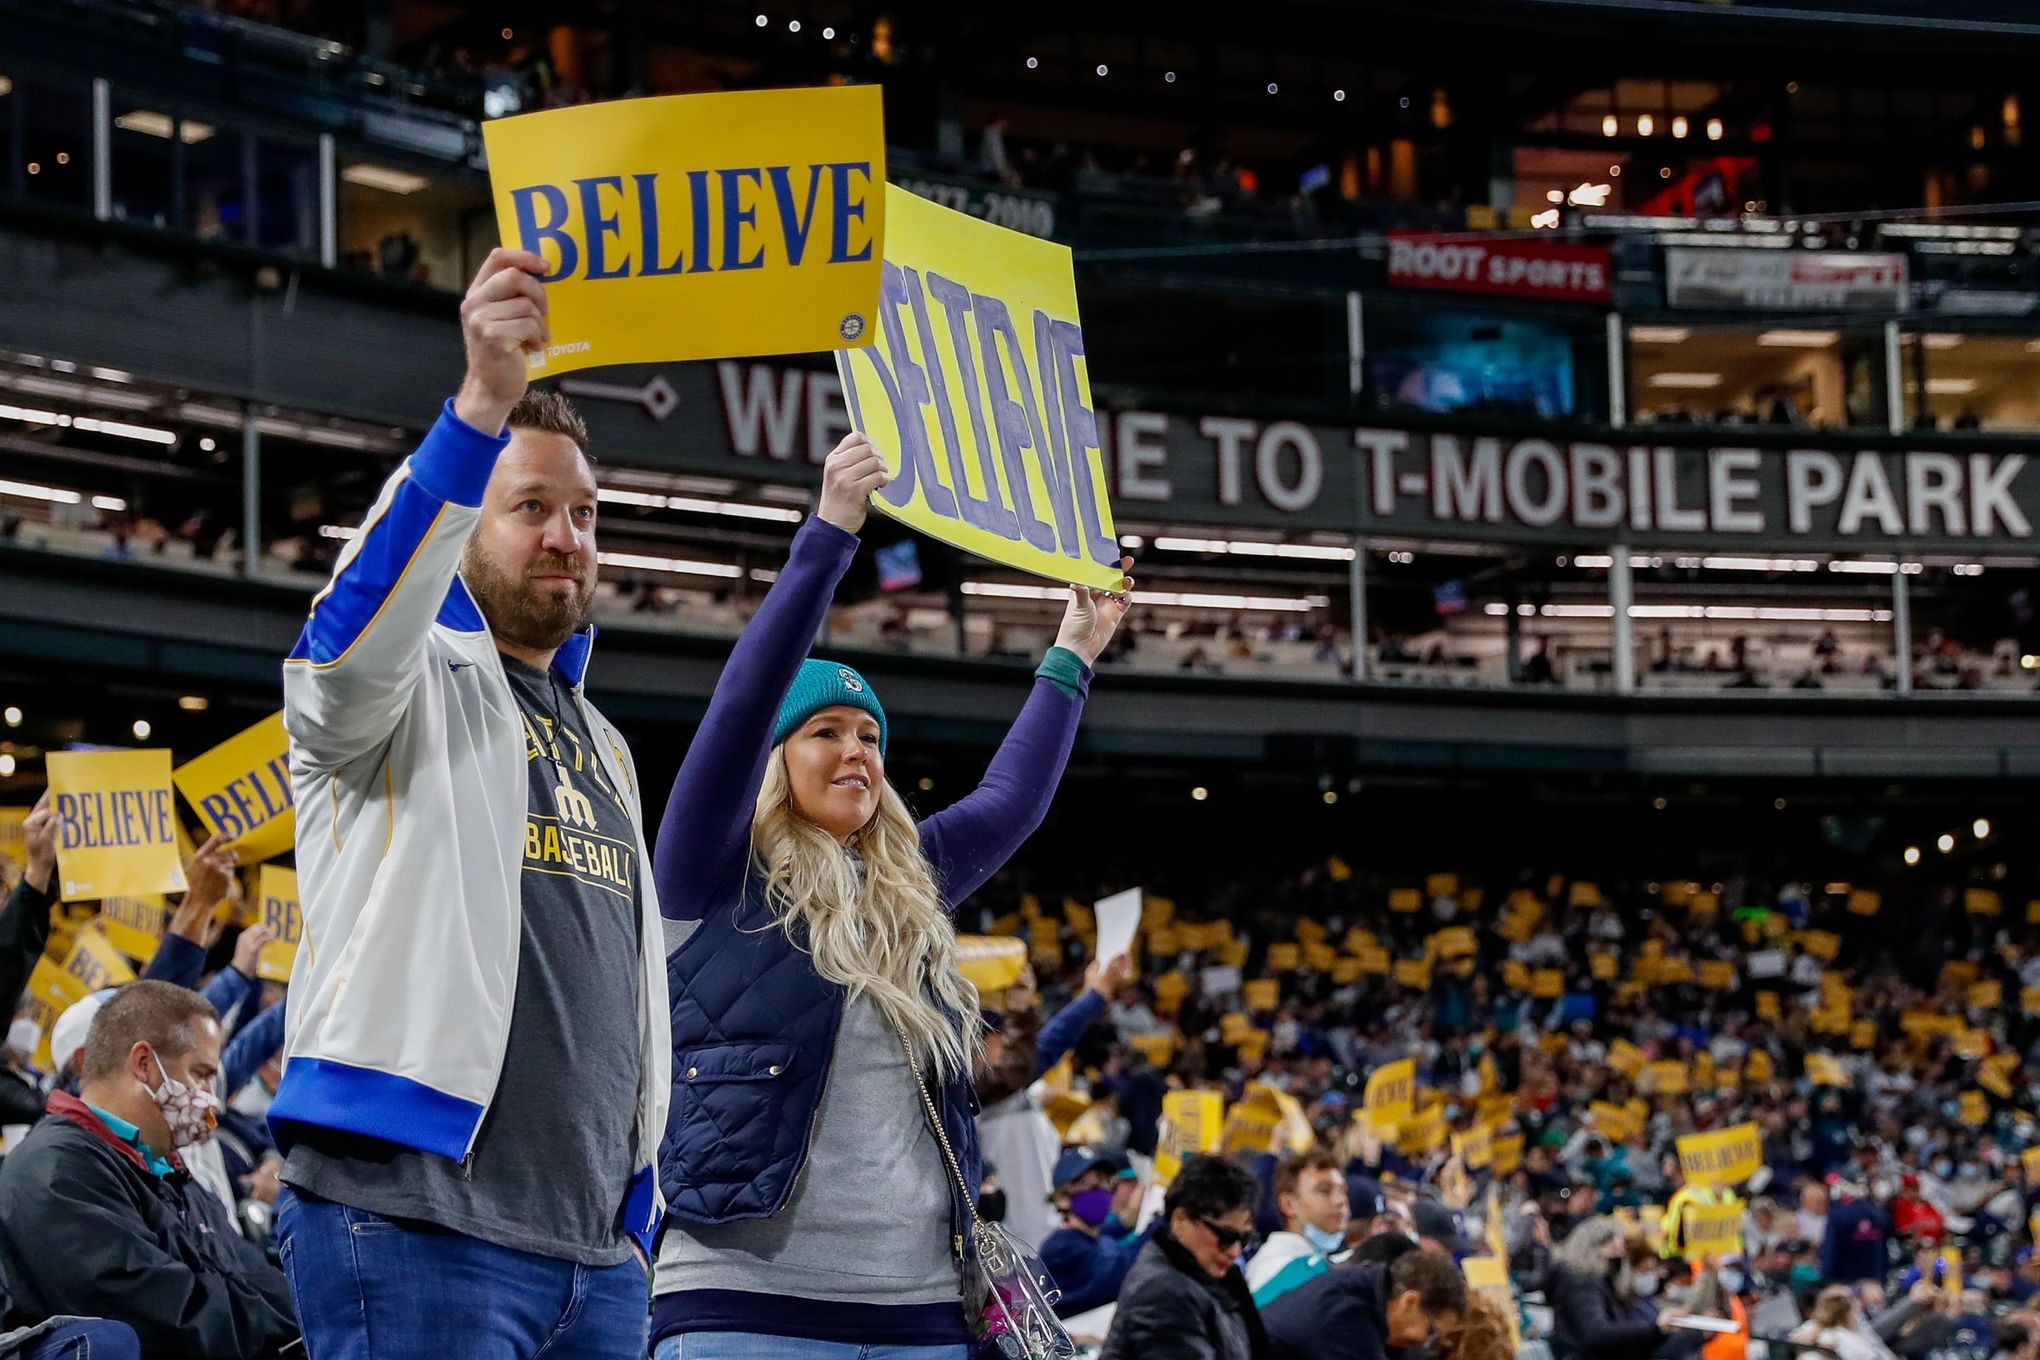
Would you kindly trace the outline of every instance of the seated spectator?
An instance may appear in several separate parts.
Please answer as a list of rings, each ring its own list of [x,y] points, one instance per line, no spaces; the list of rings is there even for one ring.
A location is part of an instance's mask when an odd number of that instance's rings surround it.
[[[1258,1307],[1265,1308],[1274,1299],[1330,1269],[1330,1255],[1343,1250],[1349,1207],[1346,1179],[1334,1157],[1320,1148],[1286,1158],[1275,1169],[1272,1193],[1282,1217],[1283,1230],[1272,1234],[1246,1265],[1246,1279]]]
[[[1053,1169],[1052,1201],[1062,1215],[1061,1226],[1041,1243],[1040,1256],[1063,1293],[1054,1310],[1062,1317],[1086,1312],[1115,1300],[1143,1244],[1141,1239],[1131,1236],[1131,1224],[1138,1212],[1141,1185],[1125,1164],[1123,1154],[1091,1147],[1075,1147],[1064,1150]]]
[[[1350,1264],[1338,1267],[1288,1293],[1270,1307],[1266,1320],[1273,1360],[1384,1360],[1391,1353],[1428,1347],[1439,1333],[1456,1327],[1467,1312],[1468,1292],[1463,1278],[1448,1256],[1412,1246],[1401,1250],[1390,1264]]]
[[[1162,1221],[1140,1252],[1122,1287],[1118,1307],[1099,1360],[1264,1360],[1270,1354],[1267,1336],[1234,1256],[1250,1241],[1259,1188],[1251,1173],[1218,1157],[1193,1156],[1184,1163],[1166,1194]]]
[[[1660,1283],[1654,1251],[1636,1235],[1642,1258],[1652,1263],[1642,1271],[1632,1263],[1630,1232],[1618,1219],[1605,1216],[1589,1219],[1574,1229],[1558,1247],[1546,1291],[1554,1314],[1554,1336],[1587,1360],[1644,1360],[1667,1352],[1672,1321],[1683,1314],[1680,1310],[1657,1311],[1651,1301]],[[1697,1333],[1695,1339],[1685,1351],[1698,1350]]]
[[[1810,1316],[1789,1334],[1788,1339],[1803,1346],[1816,1347],[1834,1356],[1836,1360],[1893,1360],[1893,1352],[1866,1322],[1856,1301],[1846,1286],[1832,1285],[1820,1291]]]
[[[1508,1319],[1494,1302],[1478,1294],[1469,1293],[1465,1310],[1457,1320],[1439,1327],[1437,1341],[1433,1353],[1437,1360],[1514,1360],[1514,1341]]]
[[[298,1332],[283,1274],[238,1234],[218,1198],[195,1184],[177,1151],[209,1138],[216,1114],[210,1086],[221,1064],[221,1031],[212,1005],[190,990],[160,981],[138,981],[115,991],[93,1018],[84,1045],[79,1096],[52,1094],[48,1114],[0,1167],[0,1262],[11,1294],[8,1321],[19,1326],[62,1316],[98,1316],[126,1323],[152,1357],[263,1360],[296,1341]]]

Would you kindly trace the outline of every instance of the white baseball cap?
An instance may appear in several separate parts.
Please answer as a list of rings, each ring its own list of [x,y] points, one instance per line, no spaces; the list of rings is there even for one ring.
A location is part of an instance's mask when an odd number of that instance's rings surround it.
[[[60,1014],[52,1029],[50,1045],[54,1074],[63,1074],[72,1059],[83,1046],[93,1018],[116,989],[108,988],[91,994],[75,1003]]]

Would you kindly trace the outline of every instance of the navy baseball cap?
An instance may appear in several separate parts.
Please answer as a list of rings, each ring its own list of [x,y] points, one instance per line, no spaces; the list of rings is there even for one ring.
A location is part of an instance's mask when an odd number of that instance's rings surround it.
[[[1117,1167],[1111,1160],[1100,1155],[1099,1150],[1088,1146],[1076,1146],[1064,1149],[1054,1164],[1051,1180],[1051,1189],[1059,1189],[1094,1169],[1101,1169],[1116,1174]]]

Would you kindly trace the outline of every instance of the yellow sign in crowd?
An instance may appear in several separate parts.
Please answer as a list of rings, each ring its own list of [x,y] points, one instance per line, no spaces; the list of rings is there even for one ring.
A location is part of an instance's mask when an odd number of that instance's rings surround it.
[[[287,981],[302,932],[292,871],[264,861],[291,850],[296,828],[280,712],[175,769],[167,749],[53,752],[47,758],[51,806],[56,818],[57,894],[65,905],[53,918],[49,946],[31,972],[26,1003],[43,1034],[35,1062],[47,1071],[49,1033],[61,1011],[94,991],[132,981],[162,940],[171,910],[166,894],[183,892],[192,843],[176,802],[180,792],[207,831],[232,844],[239,864],[258,867],[262,913],[277,937],[262,951],[262,977]],[[0,809],[0,822],[18,827],[27,809]],[[7,851],[16,864],[26,857],[18,844]]]

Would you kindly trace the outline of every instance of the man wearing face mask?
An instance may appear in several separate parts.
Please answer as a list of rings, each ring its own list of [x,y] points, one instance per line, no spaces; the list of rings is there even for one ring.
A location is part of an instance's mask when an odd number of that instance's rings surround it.
[[[1346,1181],[1335,1160],[1324,1150],[1318,1148],[1285,1159],[1274,1171],[1273,1195],[1282,1218],[1283,1230],[1272,1234],[1247,1263],[1246,1280],[1258,1307],[1264,1308],[1275,1299],[1330,1269],[1330,1255],[1344,1250],[1349,1207]]]
[[[1117,1161],[1089,1146],[1064,1149],[1053,1170],[1053,1202],[1062,1213],[1062,1226],[1041,1243],[1041,1257],[1063,1293],[1055,1308],[1060,1316],[1071,1317],[1114,1301],[1143,1243],[1127,1236],[1138,1209],[1141,1188],[1138,1180],[1120,1178]]]
[[[297,1340],[298,1332],[284,1275],[236,1232],[218,1198],[194,1183],[178,1152],[210,1138],[218,1110],[211,1084],[221,1064],[221,1035],[216,1013],[204,997],[172,983],[145,980],[126,985],[105,1002],[93,1019],[82,1052],[80,1094],[52,1093],[47,1116],[0,1167],[0,1264],[12,1294],[11,1325],[67,1315],[104,1317],[130,1326],[151,1358],[264,1360]]]

